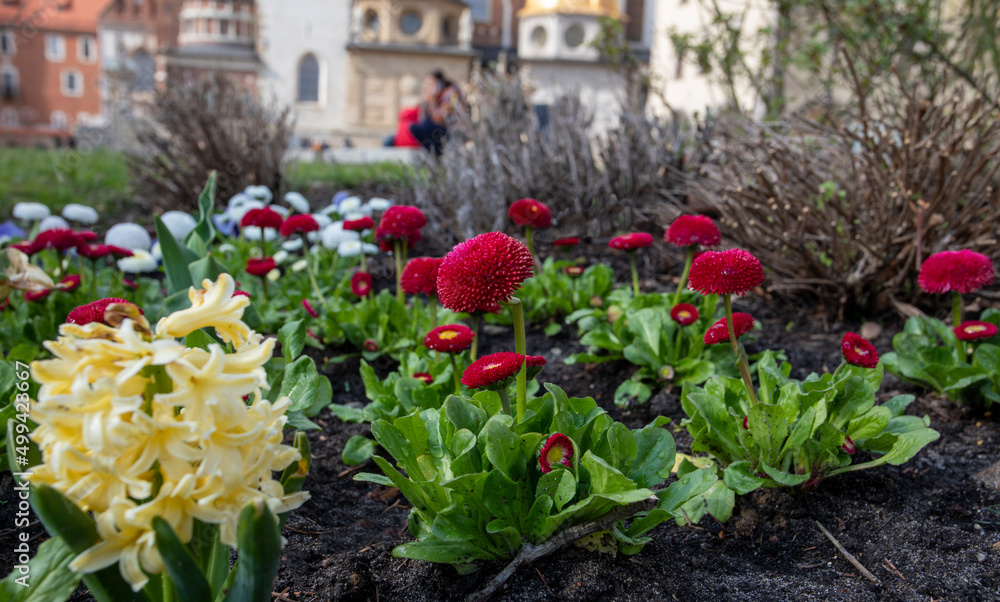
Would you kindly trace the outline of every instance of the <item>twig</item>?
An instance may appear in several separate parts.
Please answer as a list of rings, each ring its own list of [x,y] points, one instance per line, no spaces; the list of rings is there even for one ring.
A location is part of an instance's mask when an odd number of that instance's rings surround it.
[[[574,526],[569,528],[539,545],[526,544],[522,546],[516,557],[484,588],[468,597],[465,602],[481,602],[487,600],[501,588],[504,584],[521,566],[529,564],[562,548],[590,534],[607,529],[617,521],[643,511],[648,511],[656,506],[658,499],[655,495],[641,501],[624,506],[594,522]]]
[[[368,463],[367,461],[361,464],[344,470],[337,474],[337,478],[342,478],[347,475],[357,471],[365,467]]]
[[[886,557],[884,557],[884,567],[888,570],[891,568],[892,571],[902,579],[905,580],[905,578],[895,565]]]
[[[851,553],[847,551],[831,533],[817,520],[816,525],[844,557],[860,571],[868,580],[877,585],[880,585],[880,581],[857,560]]]
[[[540,570],[536,566],[535,570],[549,594],[553,596],[555,595],[552,589],[550,588]]]

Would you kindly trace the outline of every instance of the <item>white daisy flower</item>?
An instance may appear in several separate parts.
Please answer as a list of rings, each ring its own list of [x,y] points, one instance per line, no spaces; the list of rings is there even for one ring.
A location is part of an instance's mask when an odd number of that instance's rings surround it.
[[[362,203],[362,199],[357,196],[351,196],[342,200],[337,207],[338,212],[342,215],[357,211],[361,211]]]
[[[253,198],[268,204],[273,200],[273,195],[270,189],[266,186],[261,185],[257,186],[251,185],[244,190],[244,193]]]
[[[283,206],[277,205],[271,205],[269,208],[280,215],[284,218],[286,218],[290,215],[292,211],[288,208]]]
[[[84,225],[93,225],[99,220],[99,213],[92,207],[74,203],[66,205],[62,211],[62,216],[68,220]]]
[[[300,237],[296,237],[285,241],[281,245],[284,250],[291,252],[297,251],[302,248],[304,243]]]
[[[281,276],[281,271],[277,268],[270,271],[266,276],[267,280],[272,282],[276,282]]]
[[[66,220],[59,216],[51,215],[42,219],[39,224],[39,232],[60,228],[69,230],[70,226]]]
[[[368,200],[367,206],[370,211],[384,211],[390,207],[394,205],[394,202],[380,197],[375,197]]]
[[[306,214],[310,212],[310,205],[308,200],[301,194],[297,192],[289,192],[284,197],[285,202],[289,204],[294,210],[300,213]]]
[[[223,243],[216,248],[216,252],[228,254],[236,251],[236,247],[232,244],[228,243]]]
[[[319,213],[315,213],[317,214],[312,214],[313,218],[315,219],[321,230],[327,226],[331,225],[334,221],[328,215]]]
[[[364,250],[367,255],[376,255],[380,253],[380,248],[376,245],[372,243],[364,243]]]
[[[256,226],[248,226],[242,230],[244,237],[249,241],[259,241],[261,238],[261,228]],[[264,237],[265,241],[272,241],[278,238],[278,233],[275,229],[269,228],[264,228]]]
[[[110,228],[106,234],[105,239],[105,244],[118,246],[136,251],[136,249],[147,251],[151,248],[152,239],[146,230],[141,226],[137,224],[129,222],[124,222],[115,225]]]
[[[350,212],[352,213],[345,214],[343,218],[344,221],[352,221],[360,219],[366,217],[371,217],[365,213],[359,212]]]
[[[117,263],[120,270],[131,273],[146,273],[158,271],[158,262],[149,252],[139,249],[133,249],[134,256],[119,259]]]
[[[246,213],[253,209],[266,207],[267,205],[260,201],[251,199],[240,204],[227,209],[226,214],[231,220],[238,224],[241,222]]]
[[[323,246],[329,249],[335,249],[344,241],[355,241],[360,240],[360,235],[356,232],[343,230],[343,222],[335,222],[321,230],[321,238]]]
[[[35,202],[19,202],[14,205],[12,212],[13,217],[16,219],[30,221],[39,221],[50,215],[50,210],[46,205]]]
[[[154,259],[156,259],[158,263],[162,261],[162,251],[159,240],[156,240],[153,244],[150,250],[150,253]]]
[[[197,224],[197,220],[189,214],[181,211],[168,211],[161,216],[161,220],[176,240],[182,240],[194,229]]]
[[[283,249],[281,249],[275,253],[272,257],[276,264],[280,265],[286,261],[289,257],[289,252]]]
[[[308,259],[302,259],[297,261],[291,265],[291,270],[294,272],[300,272],[305,269],[308,265]]]
[[[239,192],[230,199],[227,204],[227,209],[230,209],[234,207],[239,206],[247,202],[255,200],[252,197],[243,192]]]
[[[363,243],[359,240],[346,240],[338,244],[337,251],[340,256],[347,257],[359,256],[363,249]]]

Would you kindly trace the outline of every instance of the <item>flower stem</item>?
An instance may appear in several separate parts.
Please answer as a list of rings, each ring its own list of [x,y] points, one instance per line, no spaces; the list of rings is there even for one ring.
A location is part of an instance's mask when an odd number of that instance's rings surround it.
[[[480,318],[480,314],[477,312],[471,315],[473,325],[472,328],[474,335],[470,350],[470,361],[475,361],[477,357],[477,353],[479,337]]]
[[[313,291],[323,305],[325,305],[325,299],[319,287],[315,277],[312,262],[311,243],[309,243],[308,238],[303,234],[303,241],[306,249],[307,269]]]
[[[459,374],[457,367],[457,361],[456,363],[455,353],[448,353],[453,371],[453,375],[455,387],[455,394],[459,395],[461,391],[461,386]]]
[[[401,284],[401,277],[404,265],[403,250],[406,244],[405,240],[396,239],[393,243],[394,245],[394,255],[396,271],[396,299],[401,304],[405,303],[404,293]]]
[[[962,322],[962,313],[963,313],[961,293],[954,291],[952,301],[952,311],[953,327],[958,328]],[[963,340],[958,340],[957,350],[959,361],[965,363],[967,359],[966,344]]]
[[[367,261],[366,254],[364,248],[364,242],[362,239],[361,244],[360,263],[361,267],[361,271],[367,273]]]
[[[261,276],[263,295],[263,299],[266,304],[268,300],[267,280],[266,275]]]
[[[509,398],[509,394],[506,387],[498,389],[497,391],[501,401],[502,407],[503,412],[508,415],[512,415],[511,410]]]
[[[526,338],[523,306],[520,300],[516,297],[512,297],[508,303],[512,311],[513,323],[515,339],[515,352],[521,354],[522,356],[526,355]],[[517,410],[516,423],[520,423],[523,418],[526,407],[526,360],[522,365],[517,375]]]
[[[686,260],[674,298],[673,305],[675,306],[680,303],[680,299],[682,291],[686,285],[692,263],[693,263],[694,253],[694,246],[690,244],[687,248]]]
[[[751,406],[756,405],[758,401],[752,381],[746,354],[738,342],[736,337],[730,296],[727,292],[723,297],[729,336],[736,363],[744,382],[749,397],[751,402]]]
[[[634,297],[636,298],[640,295],[639,286],[639,282],[638,278],[636,262],[635,257],[635,250],[629,250],[628,252],[629,256],[633,288]]]
[[[438,326],[437,307],[437,298],[435,294],[430,294],[429,298],[432,320],[432,327],[435,328]]]
[[[525,230],[526,245],[532,257],[533,261],[537,267],[539,265],[539,261],[535,254],[533,242],[533,227],[527,226]]]

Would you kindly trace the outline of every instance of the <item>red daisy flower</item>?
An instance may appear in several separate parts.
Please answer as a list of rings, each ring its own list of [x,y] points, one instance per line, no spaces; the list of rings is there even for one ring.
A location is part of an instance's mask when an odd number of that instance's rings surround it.
[[[918,285],[927,293],[944,293],[952,291],[967,293],[977,290],[992,283],[994,279],[994,269],[991,259],[985,255],[968,250],[939,252],[927,258],[922,265],[918,278]]]
[[[706,332],[704,336],[704,343],[708,345],[724,343],[729,341],[729,336],[727,322],[725,316],[710,327]],[[735,334],[737,339],[751,330],[755,323],[754,319],[748,314],[739,312],[733,313],[733,325]]]
[[[413,249],[422,239],[422,233],[418,230],[413,230],[405,239],[407,242],[407,249]],[[394,252],[394,238],[388,237],[378,241],[379,248],[385,252]],[[378,239],[378,234],[376,234],[376,239]]]
[[[482,356],[466,368],[461,379],[462,384],[470,388],[488,388],[492,390],[500,389],[508,386],[525,362],[525,356],[514,352],[501,352]]]
[[[10,245],[11,248],[14,248],[30,256],[34,255],[43,249],[43,247],[36,245],[34,241],[25,240]]]
[[[111,254],[115,256],[115,258],[123,258],[130,257],[134,256],[134,252],[129,249],[115,245],[106,245]]]
[[[358,272],[353,275],[351,281],[351,289],[354,294],[359,297],[366,297],[371,293],[373,286],[373,279],[371,275],[365,272]]]
[[[57,250],[61,252],[65,250],[83,245],[84,241],[78,234],[67,228],[55,228],[38,233],[34,241],[35,246],[41,249],[49,248]]]
[[[998,332],[998,327],[991,323],[973,320],[964,322],[953,330],[959,340],[968,341],[994,337]]]
[[[673,307],[670,312],[670,315],[673,320],[682,326],[687,326],[693,323],[699,319],[699,313],[696,307],[690,304],[682,303]]]
[[[233,297],[238,296],[243,296],[249,298],[250,298],[250,294],[246,291],[239,290],[235,290],[232,295]]]
[[[562,433],[553,433],[546,441],[541,450],[538,458],[540,468],[542,473],[551,473],[553,465],[561,465],[572,469],[572,461],[574,454],[574,448],[572,440]]]
[[[845,360],[850,364],[866,368],[872,368],[876,367],[879,361],[879,356],[875,347],[869,342],[856,333],[849,332],[844,335],[842,342],[841,349]]]
[[[89,230],[85,230],[77,233],[77,234],[83,242],[89,243],[94,241],[98,239],[98,235],[94,232]]]
[[[568,275],[572,277],[577,277],[581,276],[585,272],[585,268],[581,266],[572,266],[566,266],[563,271]]]
[[[558,239],[552,242],[552,246],[563,249],[569,249],[574,247],[581,243],[579,237],[567,237]]]
[[[758,259],[747,251],[737,249],[718,252],[705,252],[693,261],[689,275],[689,288],[705,295],[712,294],[737,294],[742,295],[760,285],[764,279],[763,269]]]
[[[854,444],[850,437],[845,435],[845,440],[841,447],[843,451],[852,456],[855,453],[856,449]]]
[[[424,372],[413,373],[413,378],[421,381],[428,385],[433,383],[433,377],[431,374]]]
[[[624,250],[628,251],[651,246],[653,242],[653,236],[644,232],[637,232],[623,235],[613,238],[609,243],[609,247],[613,249]]]
[[[60,290],[68,292],[73,290],[79,287],[81,282],[81,276],[77,274],[66,275],[60,282],[59,285]]]
[[[113,304],[121,304],[130,305],[136,308],[143,315],[142,309],[122,298],[104,298],[73,309],[68,315],[64,322],[81,325],[96,322],[107,324],[105,320],[105,313],[108,307]]]
[[[408,261],[401,274],[401,285],[405,293],[412,295],[421,293],[431,295],[436,294],[438,270],[443,259],[439,258],[419,257]]]
[[[382,215],[376,231],[376,240],[381,241],[385,239],[409,239],[422,228],[426,225],[427,221],[426,217],[420,209],[414,206],[396,205],[386,210]]]
[[[749,430],[749,419],[748,415],[745,415],[743,419],[743,427],[745,430]]]
[[[519,226],[525,226],[537,229],[544,229],[550,227],[552,218],[550,209],[544,204],[534,199],[526,198],[514,202],[510,207],[508,213],[509,217]]]
[[[458,353],[470,347],[475,336],[473,331],[469,328],[460,324],[451,324],[439,326],[433,329],[425,336],[424,343],[425,347],[432,350],[447,353]]]
[[[24,292],[23,297],[26,301],[34,302],[35,301],[39,301],[45,298],[51,293],[51,289],[44,289],[37,291],[28,291]]]
[[[456,312],[474,312],[507,301],[526,279],[532,276],[534,269],[534,262],[531,254],[524,244],[511,237],[499,232],[489,232],[477,236],[457,245],[446,256],[439,267],[437,289],[442,305]]]
[[[108,246],[99,244],[97,245],[82,245],[77,248],[77,252],[84,257],[93,260],[99,259],[107,256],[111,254],[111,250]]]
[[[342,227],[344,231],[360,231],[373,228],[375,224],[374,220],[369,216],[364,216],[355,220],[344,220]]]
[[[379,345],[375,340],[371,339],[366,339],[363,344],[364,349],[369,352],[375,352],[379,350]]]
[[[312,306],[307,299],[302,299],[302,305],[309,315],[314,318],[318,318],[319,315]]]
[[[318,223],[312,215],[304,214],[300,214],[289,217],[281,223],[279,232],[283,237],[288,237],[296,233],[305,233],[318,231],[320,228]]]
[[[277,267],[275,260],[271,257],[264,258],[251,258],[247,260],[246,272],[254,276],[263,277],[273,270]]]
[[[122,281],[124,286],[128,288],[134,290],[138,290],[139,286],[136,282],[132,280],[124,277]]]
[[[681,215],[671,224],[665,233],[664,240],[669,243],[680,246],[701,245],[707,247],[715,247],[720,244],[721,238],[718,228],[712,219],[703,215]]]
[[[240,221],[241,227],[254,227],[278,229],[282,226],[283,219],[280,214],[269,208],[257,208],[249,210]]]

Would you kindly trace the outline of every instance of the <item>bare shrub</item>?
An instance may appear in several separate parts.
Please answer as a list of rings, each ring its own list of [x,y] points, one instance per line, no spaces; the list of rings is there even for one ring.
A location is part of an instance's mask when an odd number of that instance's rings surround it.
[[[724,237],[756,254],[770,271],[770,288],[780,293],[812,293],[830,311],[842,314],[848,308],[872,311],[885,310],[896,297],[910,298],[923,258],[941,250],[970,248],[1000,261],[996,232],[1000,229],[1000,207],[997,203],[997,178],[1000,167],[1000,122],[991,105],[958,89],[929,101],[900,85],[894,94],[880,93],[869,99],[861,95],[854,118],[846,125],[829,127],[801,119],[776,126],[742,121],[721,122],[708,142],[713,153],[688,182],[691,193],[720,216]]]
[[[158,205],[193,209],[210,172],[218,170],[217,197],[226,200],[249,185],[266,185],[278,196],[284,189],[283,163],[293,125],[290,109],[260,102],[250,91],[228,76],[216,73],[190,83],[173,85],[158,93],[149,110],[149,119],[138,123],[135,130],[139,148],[127,155],[130,172],[137,187]]]
[[[616,231],[651,225],[664,198],[671,198],[679,180],[673,167],[681,165],[679,140],[685,135],[670,123],[623,109],[619,127],[596,140],[588,133],[594,118],[575,95],[563,96],[549,107],[547,126],[541,129],[519,81],[487,76],[476,83],[469,98],[476,112],[462,127],[452,129],[441,160],[426,157],[420,160],[412,176],[413,200],[426,211],[435,237],[450,245],[485,231],[513,229],[507,217],[508,206],[518,198],[531,197],[544,201],[553,211],[554,233],[604,236]]]

